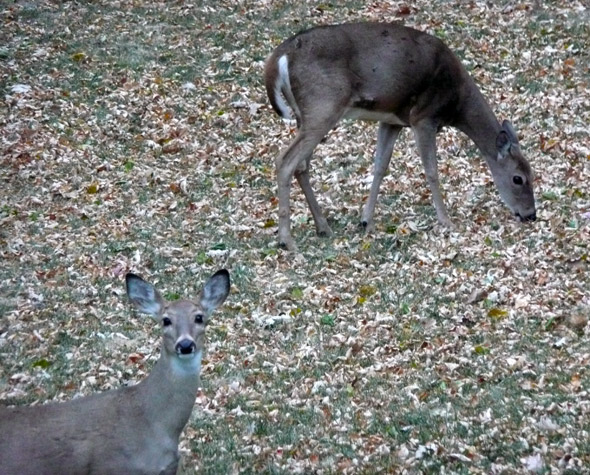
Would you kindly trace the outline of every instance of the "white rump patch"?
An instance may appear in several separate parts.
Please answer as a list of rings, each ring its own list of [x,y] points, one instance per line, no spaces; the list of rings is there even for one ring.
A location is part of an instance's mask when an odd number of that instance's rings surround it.
[[[296,108],[295,100],[292,94],[289,76],[288,58],[287,55],[282,55],[278,61],[278,76],[275,83],[274,93],[276,102],[280,110],[283,117],[289,119],[294,119],[293,112],[293,108]]]

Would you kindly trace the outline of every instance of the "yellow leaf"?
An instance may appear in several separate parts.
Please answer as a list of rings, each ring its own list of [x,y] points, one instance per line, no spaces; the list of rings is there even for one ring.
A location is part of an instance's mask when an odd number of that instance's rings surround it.
[[[368,297],[376,293],[377,289],[374,287],[370,285],[362,285],[359,289],[359,293],[361,297]]]
[[[99,187],[97,183],[92,183],[86,188],[86,192],[89,194],[96,194],[98,191]]]
[[[488,317],[497,319],[501,319],[507,316],[508,312],[499,308],[493,308],[488,311]]]
[[[87,57],[87,55],[83,52],[75,52],[71,57],[72,60],[76,62],[80,62],[84,61]]]

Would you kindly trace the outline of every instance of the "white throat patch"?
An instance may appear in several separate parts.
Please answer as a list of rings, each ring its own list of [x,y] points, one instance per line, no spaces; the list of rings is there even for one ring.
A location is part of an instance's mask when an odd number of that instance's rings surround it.
[[[195,353],[189,355],[185,355],[181,358],[177,356],[174,357],[172,363],[172,369],[174,373],[180,376],[195,375],[200,374],[201,366],[202,354],[202,350],[200,350]]]

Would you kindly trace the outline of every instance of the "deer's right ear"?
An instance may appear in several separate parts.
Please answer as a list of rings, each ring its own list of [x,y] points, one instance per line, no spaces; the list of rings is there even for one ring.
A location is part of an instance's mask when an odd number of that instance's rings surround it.
[[[154,286],[145,281],[140,277],[129,272],[126,276],[126,286],[127,294],[131,302],[142,312],[150,315],[154,317],[158,317],[162,311],[164,306],[164,301]]]

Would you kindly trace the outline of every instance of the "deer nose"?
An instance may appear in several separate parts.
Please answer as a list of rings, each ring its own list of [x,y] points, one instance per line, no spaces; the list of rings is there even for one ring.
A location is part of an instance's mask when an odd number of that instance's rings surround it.
[[[194,352],[196,348],[195,342],[192,340],[188,339],[184,339],[177,343],[175,348],[177,353],[178,354],[185,355],[190,354]]]

